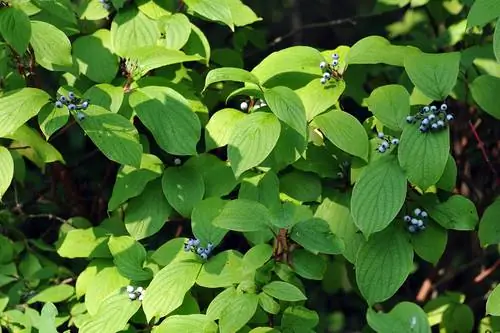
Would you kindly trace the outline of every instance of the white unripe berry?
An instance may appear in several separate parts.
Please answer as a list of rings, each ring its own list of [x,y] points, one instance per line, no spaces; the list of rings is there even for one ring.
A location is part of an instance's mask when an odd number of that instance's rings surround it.
[[[332,66],[337,66],[339,63],[340,62],[336,59],[335,58],[332,62]]]
[[[323,76],[320,81],[322,85],[323,84],[326,84],[327,81]]]
[[[337,53],[333,53],[335,54],[332,54],[332,58],[335,60],[338,60],[339,59],[339,55]]]
[[[377,136],[379,137],[377,138],[384,138],[385,134],[382,132],[378,132]]]
[[[430,107],[430,109],[433,113],[434,112],[437,110],[437,107],[433,105],[433,106]]]
[[[428,106],[424,106],[426,107],[423,107],[422,111],[425,113],[429,112],[430,108]]]
[[[422,210],[418,208],[417,208],[414,210],[414,214],[418,216],[421,214]]]
[[[177,158],[174,159],[174,164],[176,165],[180,165],[182,163],[181,159]]]
[[[138,296],[134,293],[129,293],[129,295],[128,295],[130,300],[135,300],[137,297]]]
[[[426,218],[428,216],[427,212],[423,211],[420,213],[420,215],[422,218]]]
[[[442,111],[446,111],[448,108],[446,104],[442,104],[440,107],[440,108]]]
[[[137,293],[143,293],[144,290],[143,287],[138,287],[136,290]]]
[[[326,62],[322,61],[320,64],[320,68],[322,69],[325,69],[326,67]]]
[[[143,301],[144,297],[144,295],[142,294],[140,295],[139,295],[138,299],[139,301]]]
[[[134,291],[134,287],[130,285],[126,287],[127,292],[129,293],[133,293]]]
[[[248,108],[248,103],[244,101],[244,103],[243,101],[240,105],[240,109],[244,111],[246,111]]]

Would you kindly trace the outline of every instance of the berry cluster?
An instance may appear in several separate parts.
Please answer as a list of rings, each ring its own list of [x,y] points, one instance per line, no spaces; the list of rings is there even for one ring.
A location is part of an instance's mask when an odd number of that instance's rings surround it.
[[[326,62],[322,61],[319,66],[323,73],[321,80],[320,79],[321,84],[325,84],[333,77],[337,78],[338,79],[340,75],[337,70],[338,69],[339,61],[339,55],[335,52],[332,56],[332,60],[331,64],[327,64]]]
[[[60,96],[55,102],[55,107],[60,108],[61,108],[65,105],[67,106],[68,110],[73,111],[78,110],[76,116],[80,121],[84,119],[85,115],[81,112],[79,110],[84,110],[88,108],[89,104],[89,100],[82,100],[75,95],[74,92],[70,91],[67,97],[63,95]]]
[[[262,107],[268,106],[267,105],[263,99],[258,99],[252,104],[251,100],[249,106],[249,102],[245,101],[243,101],[240,105],[240,109],[243,111],[247,111],[249,107],[250,106],[251,106],[253,110],[256,110]]]
[[[420,208],[416,208],[413,212],[415,216],[408,215],[404,216],[404,221],[407,222],[408,226],[408,231],[411,233],[416,233],[425,229],[426,227],[424,223],[424,219],[428,217],[428,214]]]
[[[200,240],[196,239],[189,239],[184,245],[184,251],[188,252],[191,251],[198,254],[203,260],[207,260],[212,251],[214,247],[214,245],[210,242],[208,243],[206,248],[201,247],[200,244]]]
[[[392,138],[392,139],[388,136],[386,136],[383,132],[379,132],[377,135],[378,138],[383,139],[382,141],[376,149],[379,153],[384,153],[389,149],[391,145],[398,145],[399,143],[399,139],[395,138]]]
[[[108,10],[109,11],[112,7],[112,5],[110,1],[108,0],[99,0],[99,3],[101,3],[104,9]]]
[[[423,133],[430,131],[434,131],[435,132],[444,129],[448,124],[448,123],[454,119],[453,115],[446,112],[448,108],[446,104],[443,103],[438,109],[435,105],[423,107],[417,115],[413,116],[409,116],[405,119],[408,123],[413,124],[420,120],[420,125],[419,130]]]
[[[134,287],[130,285],[126,288],[130,300],[134,300],[139,299],[137,300],[142,301],[144,297],[145,290],[141,287],[134,288]]]

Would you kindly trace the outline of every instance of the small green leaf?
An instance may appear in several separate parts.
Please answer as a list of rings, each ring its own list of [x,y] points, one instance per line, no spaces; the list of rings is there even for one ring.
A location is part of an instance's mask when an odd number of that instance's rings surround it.
[[[187,100],[180,94],[171,88],[163,87],[150,86],[141,88],[131,94],[130,99],[130,104],[142,122],[152,133],[160,147],[171,154],[180,155],[192,155],[196,154],[196,145],[200,137],[201,124],[198,118],[192,110]]]
[[[13,7],[2,8],[0,15],[0,32],[6,42],[20,55],[24,54],[28,46],[31,36],[31,26],[29,17],[20,9]]]
[[[500,216],[500,198],[497,198],[491,205],[487,207],[483,214],[480,221],[479,226],[478,236],[482,247],[485,247],[489,245],[500,244],[500,226],[498,222],[498,216]]]
[[[351,202],[351,210],[352,216],[357,227],[367,236],[384,229],[392,222],[401,208],[406,198],[407,184],[406,177],[394,157],[390,156],[389,157],[380,159],[367,166],[354,186]]]
[[[124,117],[118,114],[112,113],[99,106],[91,104],[85,111],[79,110],[86,117],[78,122],[80,125],[93,142],[106,157],[115,162],[140,168],[142,152],[142,147],[139,142],[138,133],[134,126]]]
[[[31,88],[25,88],[7,93],[0,97],[0,138],[12,133],[22,125],[38,113],[43,106],[49,102],[50,96],[42,90]]]
[[[314,174],[297,171],[293,171],[286,174],[281,177],[279,182],[280,192],[285,194],[290,197],[296,200],[303,202],[308,202],[317,201],[321,198],[322,187],[320,178]]]
[[[305,86],[295,90],[296,94],[300,97],[306,111],[306,117],[309,122],[317,116],[325,112],[337,104],[340,97],[346,89],[346,85],[345,81],[339,81],[333,80],[327,85],[322,85],[319,79],[312,80]]]
[[[169,16],[165,16],[159,19],[160,31],[165,34],[165,39],[161,42],[166,48],[175,50],[179,50],[185,45],[188,40],[191,33],[191,24],[188,18],[184,14],[180,13],[176,13]]]
[[[418,49],[408,46],[399,46],[391,45],[387,39],[379,36],[369,36],[360,40],[353,45],[349,51],[347,61],[349,65],[358,64],[377,64],[382,63],[395,66],[404,66],[405,57],[419,52]]]
[[[38,64],[49,70],[55,70],[58,66],[63,67],[67,67],[72,65],[71,48],[71,44],[65,33],[52,25],[41,21],[31,21],[31,30],[32,30],[30,42],[35,54],[35,58]]]
[[[210,60],[211,52],[210,45],[208,40],[204,33],[197,27],[191,23],[191,33],[189,38],[186,44],[183,49],[187,55],[196,55],[201,57],[205,59],[205,63],[207,66]]]
[[[443,331],[450,332],[465,333],[472,332],[474,328],[474,313],[470,307],[465,304],[454,303],[446,309],[442,317],[442,321],[440,326],[442,327]]]
[[[297,223],[312,219],[313,217],[312,212],[308,206],[302,205],[297,205],[291,202],[284,202],[284,203],[272,209],[273,219],[272,223],[275,227],[289,229],[293,227]]]
[[[66,300],[71,297],[74,293],[74,287],[66,284],[62,284],[60,285],[53,286],[45,289],[38,293],[33,297],[28,300],[28,304],[32,304],[36,302],[45,302],[43,303],[50,302],[55,303],[62,302]]]
[[[483,75],[478,77],[471,83],[470,87],[472,96],[477,104],[485,111],[495,118],[500,119],[500,108],[497,102],[497,98],[498,92],[500,88],[500,78],[489,75]]]
[[[314,253],[338,254],[342,253],[345,247],[344,243],[341,239],[331,232],[330,228],[327,222],[321,219],[315,218],[298,223],[294,226],[290,233],[292,240],[293,240],[308,250]]]
[[[431,329],[427,318],[427,314],[416,304],[408,302],[400,302],[388,313],[376,312],[370,308],[367,312],[366,317],[368,323],[372,329],[379,333],[393,332],[410,333],[431,333]]]
[[[474,203],[465,197],[458,195],[454,195],[444,202],[434,206],[430,207],[427,209],[430,216],[433,219],[446,229],[461,230],[474,230],[477,223],[478,223],[479,219]]]
[[[243,261],[242,256],[238,251],[229,250],[219,253],[204,264],[196,281],[199,286],[207,288],[222,288],[231,286],[242,281],[244,276],[243,273]]]
[[[270,211],[263,205],[254,201],[243,199],[236,199],[227,202],[219,216],[218,216],[213,220],[213,224],[218,227],[235,231],[244,232],[250,232],[264,230],[268,229],[271,224],[272,217]]]
[[[428,223],[424,232],[415,233],[411,235],[411,241],[413,245],[414,249],[418,256],[427,261],[435,265],[436,265],[444,252],[447,244],[448,236],[446,229],[445,229],[440,226],[433,223]]]
[[[406,122],[405,118],[410,114],[410,95],[404,87],[400,85],[386,85],[373,90],[367,102],[369,110],[373,112],[376,117],[386,126],[394,130],[401,130]]]
[[[130,236],[122,236],[118,237],[112,236],[109,240],[108,245],[113,257],[113,261],[121,274],[131,280],[135,281],[148,280],[152,278],[152,272],[143,268],[144,263],[146,259],[146,251],[143,246]]]
[[[381,302],[393,296],[405,281],[413,267],[413,248],[403,233],[395,229],[390,229],[372,236],[359,250],[356,261],[356,280],[362,295],[370,305],[376,302]]]
[[[204,90],[206,90],[211,84],[223,81],[231,81],[247,83],[252,83],[258,86],[260,85],[259,80],[256,76],[249,72],[245,70],[238,68],[225,67],[211,70],[206,76]]]
[[[293,302],[305,300],[308,298],[302,293],[302,291],[295,286],[286,282],[278,281],[274,281],[262,287],[263,291],[267,294],[277,299],[290,302]]]
[[[227,108],[216,112],[210,119],[208,123],[205,128],[205,143],[207,151],[220,147],[227,145],[232,134],[238,127],[235,125],[246,116],[246,114],[234,109]]]
[[[241,0],[226,0],[231,12],[233,22],[234,22],[235,26],[240,27],[248,25],[258,21],[263,20],[257,16],[250,7],[246,6]]]
[[[24,126],[19,127],[15,132],[9,135],[6,135],[7,138],[15,140],[21,146],[25,146],[30,147],[31,153],[29,153],[29,157],[32,161],[37,162],[41,164],[53,162],[58,161],[65,163],[60,153],[53,146],[43,139],[37,131],[26,125],[22,125]]]
[[[496,0],[475,0],[471,7],[467,17],[467,28],[471,27],[476,26],[482,27],[499,16],[500,16],[500,6]]]
[[[107,245],[107,240],[106,231],[99,227],[92,227],[94,228],[82,229],[78,229],[70,230],[59,243],[57,248],[57,252],[61,257],[70,258],[81,258],[104,257],[111,257]]]
[[[0,201],[3,196],[9,187],[12,181],[14,174],[14,162],[9,150],[4,147],[0,146]]]
[[[218,333],[218,326],[211,320],[205,315],[201,314],[191,314],[189,315],[176,315],[170,316],[163,321],[160,325],[153,328],[153,333],[187,332],[212,333]]]
[[[162,180],[163,193],[172,207],[184,217],[189,217],[195,205],[202,200],[205,190],[203,178],[197,170],[185,165],[178,167],[172,167],[165,169]]]
[[[496,286],[496,287],[491,293],[488,297],[486,305],[486,313],[493,316],[500,316],[500,286]]]
[[[186,252],[184,249],[184,245],[188,240],[185,238],[174,238],[165,243],[161,246],[151,255],[151,259],[157,263],[162,266],[166,266],[173,262],[182,261],[192,261],[196,259],[196,255],[192,252]]]
[[[317,313],[302,306],[289,306],[283,313],[281,323],[281,327],[285,333],[288,329],[294,332],[314,332],[312,329],[318,325],[319,321],[319,317]]]
[[[66,125],[69,119],[69,112],[67,108],[58,108],[51,104],[46,104],[40,111],[38,114],[38,121],[41,130],[47,141],[52,134],[53,134],[65,125]]]
[[[407,56],[404,60],[405,69],[412,83],[423,93],[428,97],[435,100],[444,100],[450,93],[456,84],[458,75],[461,55],[459,52],[450,52],[452,53],[432,54],[420,53]]]
[[[254,315],[258,305],[259,297],[254,294],[239,294],[237,293],[230,301],[227,307],[225,307],[221,314],[221,317],[219,321],[220,333],[231,333],[236,332],[244,326]]]
[[[268,172],[259,174],[247,173],[242,179],[238,195],[238,199],[245,199],[259,202],[265,206],[271,211],[273,212],[277,209],[281,208],[280,198],[279,197],[279,180],[275,172],[269,170]]]
[[[267,294],[263,292],[259,294],[259,304],[262,308],[265,311],[271,314],[278,314],[281,309],[279,303],[275,301],[272,297]]]
[[[201,59],[201,57],[194,55],[187,55],[183,52],[178,50],[166,49],[165,47],[153,45],[155,46],[147,46],[135,49],[127,53],[128,58],[132,59],[133,61],[137,61],[138,68],[140,76],[144,76],[149,71],[158,68],[174,64],[193,61],[197,61]]]
[[[203,243],[211,242],[216,247],[222,240],[228,231],[224,229],[217,227],[213,224],[213,220],[220,215],[227,201],[215,197],[211,197],[197,203],[193,208],[191,216],[191,223],[193,235]]]
[[[401,167],[405,172],[409,181],[419,186],[424,190],[437,183],[443,174],[448,160],[450,146],[448,129],[437,132],[432,132],[422,133],[416,126],[406,125],[400,138],[400,142],[398,152],[398,157]]]
[[[452,192],[456,185],[458,171],[457,170],[457,166],[455,161],[452,155],[450,154],[447,161],[443,174],[439,180],[436,184],[437,187],[446,191],[451,192]]]
[[[160,270],[154,277],[150,284],[146,289],[145,296],[142,304],[148,322],[154,317],[159,318],[166,316],[176,309],[182,304],[186,293],[194,284],[200,271],[201,264],[194,261],[188,261],[186,262],[174,262]]]
[[[246,270],[250,271],[254,271],[263,266],[271,257],[273,253],[273,248],[268,244],[260,244],[253,247],[244,254],[243,260],[243,264]]]
[[[229,27],[234,31],[234,27],[232,15],[228,3],[224,0],[185,0],[184,2],[188,7],[189,10],[209,20],[223,23]]]
[[[277,117],[269,113],[259,112],[255,112],[247,116],[236,125],[237,130],[233,131],[228,140],[228,158],[234,173],[238,177],[245,171],[258,165],[264,161],[267,156],[271,153],[277,142],[280,134],[281,125]]]
[[[331,111],[314,117],[313,124],[319,128],[332,143],[340,149],[350,154],[361,158],[366,161],[368,158],[369,143],[366,131],[356,118],[349,114],[343,111]]]
[[[291,258],[291,264],[293,268],[294,272],[303,278],[311,280],[323,280],[327,267],[327,263],[324,257],[319,255],[316,255],[306,250],[301,249],[297,249],[293,251]]]
[[[282,121],[298,132],[301,136],[306,137],[307,125],[306,112],[303,104],[299,96],[290,88],[282,86],[264,90],[264,97],[272,112]]]
[[[57,307],[52,303],[48,302],[43,307],[40,314],[40,320],[38,323],[38,329],[40,333],[57,333],[56,317],[58,313]]]
[[[225,309],[236,294],[236,289],[231,286],[218,294],[210,303],[208,307],[206,312],[207,316],[213,320],[219,319],[222,312]]]
[[[90,100],[92,104],[100,106],[114,113],[118,113],[123,101],[124,97],[124,91],[122,87],[118,87],[105,83],[95,85],[90,88],[84,93],[83,98],[84,99]]]

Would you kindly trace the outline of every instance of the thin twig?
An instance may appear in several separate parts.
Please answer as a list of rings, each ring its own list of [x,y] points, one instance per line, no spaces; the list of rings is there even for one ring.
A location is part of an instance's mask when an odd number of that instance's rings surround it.
[[[490,268],[484,269],[474,278],[474,282],[476,283],[480,283],[482,281],[490,275],[499,267],[500,267],[500,259],[498,259]]]
[[[65,224],[69,222],[68,221],[62,218],[52,214],[29,214],[25,216],[28,218],[45,218],[49,219],[56,220]]]
[[[483,158],[488,165],[491,171],[495,178],[494,183],[494,184],[498,185],[498,173],[494,166],[493,166],[486,150],[484,142],[481,139],[475,127],[469,119],[468,123],[471,130],[477,142],[477,146],[481,151]]]

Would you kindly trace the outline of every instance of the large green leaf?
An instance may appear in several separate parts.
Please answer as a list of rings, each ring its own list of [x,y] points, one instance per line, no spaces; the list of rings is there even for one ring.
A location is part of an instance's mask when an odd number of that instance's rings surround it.
[[[359,250],[356,261],[356,280],[361,293],[367,302],[371,305],[377,302],[382,302],[394,295],[406,279],[413,267],[413,249],[406,236],[403,232],[398,229],[392,228],[380,233],[373,235]]]
[[[263,20],[257,16],[250,7],[246,6],[241,0],[226,0],[231,12],[233,22],[235,26],[239,27],[251,24],[258,21]]]
[[[295,91],[302,101],[303,104],[306,111],[307,120],[310,121],[316,117],[316,116],[325,112],[337,104],[340,97],[346,88],[346,84],[345,81],[337,81],[333,80],[327,85],[322,85],[319,79],[314,79],[304,86],[296,90]]]
[[[61,257],[70,258],[81,258],[104,257],[109,257],[110,253],[107,246],[107,239],[106,231],[100,227],[92,227],[94,228],[82,229],[74,229],[69,231],[59,243],[57,247],[57,252]]]
[[[406,302],[400,302],[388,313],[376,312],[370,308],[367,312],[366,317],[368,323],[372,329],[379,333],[387,333],[391,332],[406,333],[431,333],[431,330],[427,315],[424,310],[414,303]]]
[[[44,105],[48,103],[50,96],[45,92],[41,90],[33,88],[24,88],[19,90],[7,93],[0,97],[0,137],[4,137],[4,136],[12,133],[31,118],[37,114]]]
[[[124,117],[118,114],[112,113],[99,106],[91,104],[86,110],[79,110],[86,117],[78,121],[80,125],[93,142],[106,157],[115,162],[136,167],[140,167],[142,154],[142,147],[139,142],[138,133],[135,127]]]
[[[495,118],[500,119],[500,108],[497,102],[498,92],[500,88],[500,78],[489,75],[483,75],[478,77],[471,83],[470,87],[472,95],[475,101],[483,110],[487,112]]]
[[[394,130],[401,130],[406,122],[406,118],[410,113],[410,95],[404,87],[400,85],[386,85],[373,90],[367,102],[369,110],[373,112],[376,117],[386,126]]]
[[[452,53],[432,54],[420,53],[407,56],[404,60],[405,69],[412,83],[423,93],[428,97],[435,100],[444,100],[450,93],[456,84],[459,70],[461,54],[458,52],[450,52]]]
[[[162,180],[163,193],[172,207],[184,217],[189,217],[193,208],[198,202],[202,200],[205,192],[205,188],[203,179],[200,173],[194,168],[184,165],[185,166],[172,167],[165,169]]]
[[[317,313],[302,306],[291,306],[286,308],[283,314],[281,322],[281,329],[285,332],[290,331],[294,333],[310,333],[314,332],[313,328],[318,325],[319,321],[319,317]]]
[[[205,243],[211,242],[216,247],[222,240],[228,231],[218,227],[213,224],[213,220],[220,215],[226,203],[226,201],[216,197],[211,197],[199,202],[194,206],[191,217],[191,222],[193,235],[202,242]]]
[[[442,189],[449,192],[452,192],[456,185],[457,178],[457,174],[458,172],[456,163],[452,155],[450,154],[447,161],[443,174],[439,180],[436,184],[436,186],[440,189]]]
[[[2,146],[0,146],[0,201],[3,196],[7,190],[10,185],[14,175],[14,162],[9,150]]]
[[[444,202],[431,206],[425,206],[431,218],[447,229],[460,230],[474,230],[476,225],[479,221],[478,213],[474,204],[470,199],[460,195],[453,195]]]
[[[117,56],[112,53],[111,48],[111,35],[108,29],[100,29],[92,34],[79,37],[73,44],[73,53],[80,72],[95,82],[111,82],[115,77],[118,70],[119,60]]]
[[[406,177],[394,157],[390,156],[386,158],[382,158],[371,164],[364,170],[354,187],[351,202],[351,211],[355,224],[366,236],[385,229],[394,219],[401,208],[406,198],[407,184]]]
[[[114,263],[122,275],[134,281],[148,280],[152,278],[152,271],[142,268],[146,259],[146,251],[143,246],[130,236],[121,236],[117,237],[113,236],[109,239],[108,246],[112,254]]]
[[[201,263],[193,261],[188,261],[184,262],[175,262],[165,267],[156,274],[146,290],[143,304],[143,308],[149,322],[154,317],[160,318],[169,314],[180,306],[183,302],[186,292],[193,286],[200,271]]]
[[[194,55],[187,55],[183,52],[178,50],[166,49],[165,47],[152,45],[134,49],[126,54],[131,60],[137,61],[138,68],[141,76],[145,75],[149,71],[158,68],[174,64],[183,63],[181,62],[197,61],[201,59],[201,57]]]
[[[272,216],[269,210],[263,205],[257,202],[245,199],[236,199],[228,202],[223,208],[221,213],[213,220],[213,224],[218,227],[225,229],[242,232],[250,232],[264,230],[268,229],[271,224]]]
[[[50,302],[55,303],[62,302],[74,295],[74,287],[70,285],[64,284],[59,284],[61,285],[52,286],[45,289],[41,291],[27,301],[28,304],[32,304],[36,302],[45,302],[43,303]]]
[[[250,83],[254,84],[258,86],[260,84],[259,80],[256,76],[249,72],[239,68],[225,67],[211,70],[207,75],[205,79],[205,84],[204,91],[209,86],[214,83],[225,81],[233,81],[237,82]]]
[[[205,128],[205,141],[206,151],[210,150],[227,145],[230,137],[235,129],[237,129],[236,124],[246,116],[246,114],[242,112],[235,109],[226,108],[216,112],[210,119],[208,123]]]
[[[108,203],[108,211],[113,211],[129,199],[140,195],[148,183],[162,175],[163,167],[163,162],[156,156],[148,154],[143,154],[141,160],[140,168],[125,165],[120,168],[117,174],[111,197]]]
[[[90,320],[86,321],[80,329],[80,332],[85,333],[113,332],[117,332],[125,329],[130,318],[138,311],[141,306],[141,302],[137,301],[131,301],[129,298],[127,293],[117,291],[105,299],[100,305],[96,314],[91,317]]]
[[[189,10],[209,20],[214,21],[221,22],[228,26],[232,30],[234,31],[234,27],[232,15],[228,3],[224,0],[185,0],[184,2],[188,7]]]
[[[425,232],[421,232],[415,233],[411,235],[411,241],[413,245],[414,249],[418,256],[427,261],[435,265],[436,265],[444,252],[447,244],[448,236],[447,231],[440,226],[433,223],[427,223],[426,226]]]
[[[254,271],[263,266],[271,259],[273,252],[273,248],[268,244],[260,244],[253,247],[245,253],[243,259],[243,263],[245,270],[250,271]]]
[[[494,42],[493,40],[494,53],[498,62],[500,63],[500,17],[497,21],[494,34]]]
[[[122,57],[127,57],[130,52],[141,47],[156,45],[160,35],[156,22],[150,19],[135,7],[131,6],[125,10],[120,10],[113,20],[111,27],[111,40],[113,47],[114,53]]]
[[[449,137],[449,129],[436,132],[432,132],[422,133],[417,126],[407,125],[404,129],[400,139],[398,154],[399,163],[405,172],[410,182],[414,183],[424,190],[437,183],[443,174],[448,160],[450,146]]]
[[[271,211],[274,211],[281,206],[279,195],[279,180],[276,174],[272,171],[267,171],[269,172],[259,174],[249,173],[244,175],[242,179],[238,195],[238,199],[245,199],[259,202],[265,206]]]
[[[153,333],[189,332],[210,333],[218,333],[218,327],[210,318],[205,315],[201,314],[191,314],[189,315],[176,315],[170,316],[163,321],[160,325],[153,328]]]
[[[379,36],[369,36],[360,40],[353,45],[349,51],[347,61],[349,65],[358,64],[377,64],[382,63],[395,66],[404,66],[405,57],[419,52],[418,49],[407,46],[397,46],[391,45],[387,39]]]
[[[316,254],[318,253],[337,254],[342,253],[345,247],[344,242],[331,231],[327,222],[318,218],[314,218],[299,223],[294,226],[290,233],[292,240],[293,240],[308,250]]]
[[[44,305],[40,313],[40,319],[38,323],[38,329],[40,333],[57,333],[56,318],[58,313],[57,308],[54,304],[49,302]]]
[[[69,118],[69,112],[67,108],[58,108],[51,104],[46,104],[40,111],[38,114],[38,121],[42,132],[47,140],[49,139],[51,135],[61,128],[68,122]]]
[[[134,92],[130,97],[130,103],[136,113],[141,121],[152,133],[160,147],[171,154],[182,155],[192,155],[196,154],[196,145],[201,135],[200,131],[201,127],[199,119],[191,109],[187,100],[180,94],[171,88],[165,87],[160,87],[150,86],[141,88]]]
[[[500,16],[500,4],[495,0],[475,0],[468,14],[467,19],[467,28],[475,26],[483,27],[484,25]]]
[[[124,91],[123,87],[119,87],[111,85],[106,83],[101,83],[103,84],[98,84],[91,87],[84,93],[83,98],[84,99],[90,100],[92,104],[101,106],[106,109],[114,113],[118,113],[124,99]]]
[[[187,55],[197,55],[203,58],[207,66],[210,60],[211,52],[210,45],[207,38],[203,32],[195,25],[191,24],[191,33],[189,38],[186,44],[183,49]]]
[[[367,133],[359,121],[351,115],[342,111],[331,111],[314,117],[313,124],[318,127],[333,144],[342,150],[352,155],[357,156],[365,160],[368,160],[368,153],[369,145]]]
[[[159,21],[160,28],[160,32],[165,33],[165,39],[161,42],[166,48],[175,50],[179,50],[185,45],[188,40],[191,33],[191,24],[188,18],[184,14],[180,13],[175,13],[175,14],[168,16],[161,17]]]
[[[219,321],[220,333],[231,333],[236,332],[244,326],[254,315],[257,308],[259,299],[257,295],[253,294],[247,294],[237,293],[230,301],[227,307],[225,307],[221,314],[221,317]]]
[[[307,125],[306,112],[303,104],[300,98],[292,89],[282,86],[264,90],[264,97],[272,112],[282,121],[298,132],[301,136],[306,137]]]
[[[290,197],[294,199],[302,202],[306,202],[319,201],[321,196],[322,187],[321,183],[321,179],[315,174],[298,171],[293,171],[284,175],[280,178],[279,183],[280,192],[285,194]]]
[[[192,261],[196,259],[197,255],[191,251],[187,252],[184,250],[184,246],[187,241],[187,238],[174,238],[165,243],[161,246],[151,255],[151,259],[157,263],[162,266],[166,266],[173,262],[180,261]]]
[[[496,287],[491,293],[488,297],[486,305],[486,313],[490,315],[496,316],[500,316],[500,286],[496,286]]]
[[[239,283],[244,279],[243,262],[242,256],[238,251],[229,250],[219,253],[204,264],[196,281],[197,285],[207,288],[219,288],[232,286],[234,284]]]
[[[264,161],[266,157],[270,154],[277,142],[280,134],[281,125],[277,117],[270,113],[256,112],[249,115],[237,123],[238,131],[232,131],[231,135],[228,140],[228,158],[234,173],[238,177],[245,171],[258,165]]]
[[[500,198],[497,198],[485,211],[482,216],[480,221],[478,235],[482,247],[486,246],[500,243],[500,228],[497,220],[500,215]]]
[[[316,280],[320,281],[323,280],[327,269],[327,262],[325,257],[320,255],[316,255],[306,250],[300,249],[295,249],[292,254],[291,259],[291,265],[295,273],[301,277],[305,279]]]
[[[206,312],[207,316],[213,320],[219,319],[221,314],[225,307],[227,307],[230,301],[236,294],[236,289],[232,286],[217,294],[210,303],[208,307]]]
[[[58,67],[67,67],[72,65],[71,48],[71,44],[67,36],[60,30],[54,26],[45,22],[39,21],[31,21],[31,36],[30,43],[33,48],[35,54],[35,58],[38,64],[49,70],[54,70]]]
[[[13,7],[2,8],[0,12],[0,32],[5,41],[19,54],[24,54],[28,46],[31,36],[31,26],[29,18],[21,9]]]
[[[274,281],[270,283],[263,286],[262,289],[265,293],[277,299],[290,302],[302,301],[308,298],[303,294],[301,290],[295,286],[289,283],[281,281]]]

